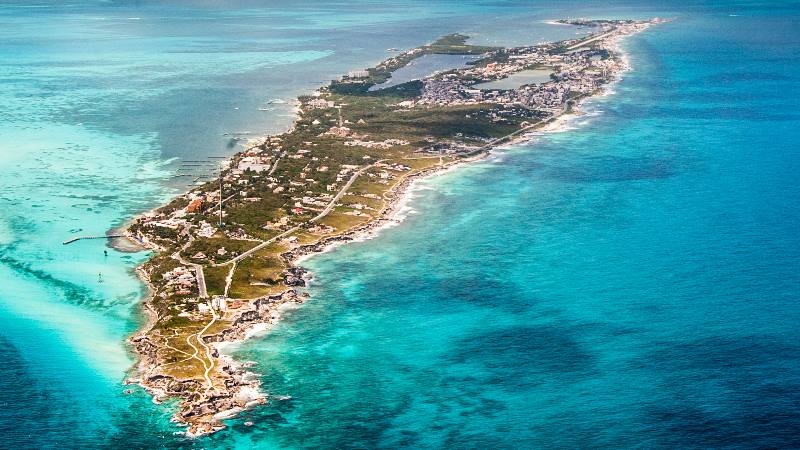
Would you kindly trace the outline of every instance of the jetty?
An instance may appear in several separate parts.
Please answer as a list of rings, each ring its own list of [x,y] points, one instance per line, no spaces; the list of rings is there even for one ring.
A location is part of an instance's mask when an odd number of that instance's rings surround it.
[[[93,236],[82,236],[76,237],[63,241],[62,244],[65,245],[81,240],[88,239],[105,239],[125,237],[123,234],[109,234],[111,235]]]

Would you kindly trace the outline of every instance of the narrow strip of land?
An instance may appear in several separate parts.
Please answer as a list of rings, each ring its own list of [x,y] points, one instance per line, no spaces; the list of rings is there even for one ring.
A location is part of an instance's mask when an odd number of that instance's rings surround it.
[[[591,28],[597,33],[563,41],[508,48],[469,45],[462,34],[449,35],[427,45],[401,52],[370,69],[353,71],[299,99],[297,120],[289,131],[256,142],[224,164],[217,180],[209,181],[132,223],[126,233],[158,252],[140,271],[153,287],[147,306],[155,317],[146,330],[132,339],[141,358],[142,384],[153,391],[183,400],[176,420],[190,425],[189,433],[200,434],[220,430],[219,412],[244,409],[265,399],[255,393],[259,382],[233,360],[220,365],[210,343],[244,338],[251,327],[274,321],[281,305],[302,302],[303,269],[297,266],[300,257],[320,251],[329,242],[354,238],[374,230],[387,220],[413,179],[465,162],[476,160],[491,149],[516,140],[580,106],[580,101],[602,92],[628,66],[616,43],[618,38],[640,32],[660,20],[575,20],[561,22]],[[391,78],[395,71],[428,54],[478,55],[471,64],[380,90],[371,89]],[[550,79],[506,89],[481,89],[483,84],[542,66],[553,70]]]
[[[580,47],[584,46],[593,42],[599,41],[613,34],[615,32],[611,31],[585,40],[571,46],[567,47],[567,50],[573,50]]]

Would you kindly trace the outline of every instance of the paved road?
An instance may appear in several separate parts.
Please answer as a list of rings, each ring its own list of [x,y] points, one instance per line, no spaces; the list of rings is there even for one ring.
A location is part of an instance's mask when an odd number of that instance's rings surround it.
[[[285,236],[295,231],[300,227],[296,226],[266,241],[264,241],[253,248],[239,255],[224,263],[213,264],[216,266],[221,266],[237,262],[255,252],[257,252],[276,240]]]
[[[310,220],[310,222],[314,222],[324,217],[335,207],[336,203],[346,192],[358,177],[365,171],[375,166],[375,164],[371,164],[361,169],[355,173],[351,177],[345,185],[336,195],[333,199],[325,208],[322,212]]]
[[[205,279],[204,278],[204,274],[203,267],[198,264],[192,264],[195,270],[198,287],[199,294],[201,298],[207,298],[208,296]]]
[[[207,298],[208,296],[204,275],[204,273],[202,265],[186,261],[182,258],[180,253],[186,250],[190,246],[194,239],[189,239],[189,241],[176,252],[172,254],[172,258],[178,260],[182,264],[193,267],[195,271],[199,294],[201,298]]]
[[[278,164],[282,155],[280,155],[276,158],[275,162],[270,170],[267,175],[268,176],[272,176],[272,175],[276,170],[278,166]]]
[[[567,50],[572,50],[576,48],[580,47],[595,41],[600,40],[612,34],[616,31],[618,30],[615,29],[611,31],[587,40],[582,41],[567,48]]]
[[[373,167],[376,164],[371,164],[361,169],[353,175],[322,212],[310,220],[310,222],[316,221],[326,216],[335,206],[337,201],[343,196],[358,177],[360,175],[365,171]],[[237,262],[245,258],[251,254],[260,250],[276,240],[288,235],[300,228],[299,226],[296,226],[264,242],[226,262],[225,263],[215,264],[215,266],[219,266]]]

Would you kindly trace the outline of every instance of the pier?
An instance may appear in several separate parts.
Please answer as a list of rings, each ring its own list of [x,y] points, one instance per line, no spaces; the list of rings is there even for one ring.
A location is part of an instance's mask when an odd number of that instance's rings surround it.
[[[66,240],[62,242],[63,245],[67,245],[76,241],[86,239],[106,239],[124,237],[124,235],[120,234],[111,234],[113,235],[91,236],[82,236],[76,237]]]

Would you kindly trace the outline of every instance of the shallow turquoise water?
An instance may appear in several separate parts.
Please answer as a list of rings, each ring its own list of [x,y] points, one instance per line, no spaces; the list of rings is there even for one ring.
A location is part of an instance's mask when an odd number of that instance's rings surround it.
[[[0,447],[132,447],[280,448],[673,447],[797,447],[800,378],[797,301],[799,292],[798,121],[799,8],[795,4],[682,2],[671,6],[632,1],[601,9],[566,4],[560,10],[521,3],[407,3],[403,9],[375,3],[308,5],[226,2],[211,8],[195,2],[104,6],[86,1],[56,8],[0,7],[0,174],[4,188],[0,201],[0,355]],[[531,144],[501,151],[490,159],[422,183],[406,222],[373,240],[348,245],[307,262],[315,274],[312,301],[291,314],[270,334],[239,347],[238,356],[256,361],[268,391],[293,398],[242,415],[228,430],[192,443],[174,435],[167,407],[152,405],[144,395],[123,396],[121,383],[131,362],[122,342],[139,324],[137,302],[143,290],[130,271],[147,255],[102,254],[102,241],[60,245],[70,234],[97,234],[171,195],[175,161],[231,151],[223,132],[276,130],[288,123],[287,110],[257,115],[266,98],[289,98],[329,77],[383,59],[387,47],[410,47],[452,30],[474,34],[479,42],[511,44],[566,37],[573,33],[537,21],[565,16],[648,16],[656,14],[678,18],[628,42],[635,69],[616,88],[615,94],[593,102],[567,132],[540,136]]]
[[[629,42],[635,71],[627,76],[614,95],[593,103],[569,132],[542,136],[531,145],[508,149],[487,161],[425,182],[407,221],[374,240],[346,246],[308,262],[316,275],[313,301],[289,317],[269,338],[248,344],[241,354],[259,362],[268,389],[294,398],[249,414],[256,430],[239,428],[229,435],[292,447],[427,448],[796,447],[800,382],[797,347],[800,242],[797,182],[797,62],[800,40],[790,24],[798,18],[750,9],[743,18],[722,14],[685,17]]]

